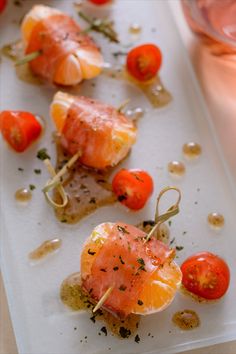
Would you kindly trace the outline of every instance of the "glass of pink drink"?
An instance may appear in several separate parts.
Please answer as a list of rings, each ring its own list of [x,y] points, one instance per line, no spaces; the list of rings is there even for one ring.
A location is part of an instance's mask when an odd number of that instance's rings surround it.
[[[226,158],[232,171],[236,182],[236,161],[235,157],[236,151],[236,0],[181,0],[184,13],[188,24],[199,40],[194,42],[192,50],[192,57],[195,68],[211,111],[211,116],[214,123]]]
[[[183,9],[188,23],[192,30],[197,34],[210,46],[217,51],[217,55],[226,54],[236,54],[236,0],[182,0]]]

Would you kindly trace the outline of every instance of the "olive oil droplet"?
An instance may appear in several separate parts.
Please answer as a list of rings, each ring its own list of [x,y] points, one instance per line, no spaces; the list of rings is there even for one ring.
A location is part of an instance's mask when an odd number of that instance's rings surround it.
[[[172,319],[173,323],[181,329],[184,330],[190,330],[200,326],[200,321],[199,317],[195,311],[186,309],[186,310],[176,312],[173,316]]]
[[[202,151],[201,145],[197,143],[193,142],[189,142],[184,144],[182,149],[184,157],[189,160],[192,160],[197,158],[201,155]]]
[[[34,250],[29,254],[29,258],[32,260],[37,260],[41,259],[45,257],[49,254],[54,252],[60,248],[62,243],[62,242],[60,239],[56,238],[54,239],[48,240],[43,242],[39,247]]]
[[[19,202],[25,203],[31,200],[32,196],[32,195],[31,191],[26,188],[22,188],[18,189],[15,193],[15,199]]]
[[[222,214],[215,212],[209,214],[207,219],[210,226],[215,229],[220,229],[224,226],[225,222],[224,216]]]
[[[185,168],[184,162],[183,164],[181,161],[171,161],[168,165],[168,172],[169,172],[171,176],[178,177],[182,177],[185,173],[186,169]]]
[[[142,28],[138,23],[134,23],[132,24],[131,24],[129,28],[129,32],[132,34],[139,34],[141,32]]]

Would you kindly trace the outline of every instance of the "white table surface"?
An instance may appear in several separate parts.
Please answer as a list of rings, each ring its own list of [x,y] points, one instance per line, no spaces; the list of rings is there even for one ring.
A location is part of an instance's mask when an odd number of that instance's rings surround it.
[[[214,100],[209,94],[203,84],[203,91],[207,101],[208,107],[214,120],[215,125],[218,133],[218,136],[223,148],[224,154],[236,182],[236,159],[234,158],[233,151],[236,151],[236,125],[233,120],[234,116],[236,121],[236,107],[234,103],[230,105],[228,101],[225,107],[221,107],[219,108]],[[17,350],[14,335],[8,310],[8,306],[1,277],[0,275],[0,354],[17,354]],[[194,37],[187,26],[180,7],[179,0],[165,0],[169,2],[174,16],[184,42],[189,52],[190,56],[192,55],[192,49],[196,39]],[[185,354],[236,354],[236,341],[233,341],[195,350],[185,352]],[[193,57],[191,57],[196,70],[197,77],[200,79],[200,83],[202,84],[199,72],[198,72],[196,64]],[[226,129],[220,129],[225,122],[223,119],[227,114],[228,120]],[[31,353],[23,353],[27,354]],[[49,353],[41,353],[45,354]]]

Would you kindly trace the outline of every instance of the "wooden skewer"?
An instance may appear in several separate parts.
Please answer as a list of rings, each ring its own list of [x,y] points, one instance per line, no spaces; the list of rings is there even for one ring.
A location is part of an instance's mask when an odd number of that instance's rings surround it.
[[[60,204],[54,202],[50,196],[48,191],[44,191],[44,194],[47,201],[50,205],[52,205],[57,208],[62,208],[66,206],[68,202],[68,198],[62,185],[60,183],[57,187],[58,191],[61,196],[62,199],[62,203]],[[54,177],[56,176],[56,172],[49,159],[45,159],[44,162],[45,166],[46,166],[48,171],[52,177]]]
[[[79,150],[63,167],[57,174],[54,174],[53,179],[47,183],[45,187],[43,189],[44,192],[46,192],[53,188],[54,187],[58,184],[60,183],[60,179],[67,171],[77,160],[81,155],[81,153]]]
[[[129,104],[130,100],[131,99],[126,99],[125,101],[121,103],[119,107],[117,109],[118,112],[121,113],[125,107]]]
[[[61,180],[62,177],[68,170],[78,159],[81,155],[81,151],[78,151],[63,167],[57,174],[49,159],[45,159],[44,162],[52,178],[52,179],[47,182],[43,189],[44,194],[47,201],[50,205],[56,208],[62,208],[66,206],[68,202],[68,198],[64,189],[62,185]],[[49,194],[49,191],[54,188],[58,188],[57,189],[62,199],[62,203],[60,204],[56,203],[51,197]]]
[[[114,288],[114,286],[110,287],[107,290],[96,305],[93,310],[93,313],[97,311],[100,307],[101,308],[104,303],[110,295],[112,291]]]
[[[181,198],[181,194],[180,190],[176,187],[166,187],[160,192],[158,196],[157,201],[155,216],[155,224],[154,226],[148,234],[145,240],[146,243],[162,223],[166,221],[171,217],[179,213],[179,205]],[[163,195],[164,194],[170,190],[174,190],[178,192],[178,198],[176,203],[169,208],[166,212],[166,213],[159,215],[159,206],[160,200]]]

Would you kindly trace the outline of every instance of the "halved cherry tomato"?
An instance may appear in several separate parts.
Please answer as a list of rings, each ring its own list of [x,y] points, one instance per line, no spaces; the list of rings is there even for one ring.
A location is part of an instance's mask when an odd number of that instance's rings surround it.
[[[125,205],[129,208],[134,210],[138,210],[142,208],[145,204],[153,191],[153,181],[151,176],[146,172],[142,170],[134,169],[129,170],[125,169],[121,169],[114,177],[112,183],[112,187],[113,191],[116,195],[121,203]]]
[[[187,290],[192,293],[196,295],[209,300],[218,299],[222,297],[226,292],[228,288],[230,279],[230,273],[229,268],[225,261],[218,256],[213,254],[209,252],[200,252],[190,257],[182,264],[181,269],[183,274],[182,283]]]
[[[0,0],[0,13],[3,12],[4,8],[5,9],[7,2],[7,0]]]
[[[18,152],[22,152],[26,150],[30,144],[38,138],[42,130],[42,128],[40,124],[36,118],[32,113],[19,111],[4,111],[0,113],[0,130],[4,138],[13,149]]]
[[[127,56],[126,63],[127,69],[130,75],[136,79],[143,82],[147,81],[155,77],[157,73],[161,66],[162,60],[162,55],[160,49],[156,46],[152,44],[145,44],[134,48],[129,52]]]
[[[111,0],[88,0],[91,2],[96,5],[101,5],[111,2]]]

